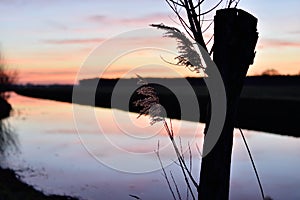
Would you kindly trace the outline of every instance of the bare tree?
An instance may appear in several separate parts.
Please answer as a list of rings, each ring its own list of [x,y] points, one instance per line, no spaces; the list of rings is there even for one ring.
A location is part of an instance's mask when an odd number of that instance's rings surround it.
[[[8,87],[9,87],[17,82],[18,75],[17,71],[7,69],[7,68],[5,65],[4,60],[0,54],[0,97],[4,99],[7,99],[9,96],[6,91]]]
[[[193,40],[210,54],[214,53],[214,60],[220,72],[223,79],[226,91],[227,104],[225,124],[217,143],[210,153],[202,159],[200,178],[200,182],[197,186],[198,195],[198,199],[228,199],[229,195],[230,170],[232,149],[233,133],[235,119],[235,115],[238,105],[239,96],[243,85],[243,81],[249,66],[253,61],[255,55],[254,51],[258,36],[256,29],[257,19],[245,11],[235,9],[240,0],[220,0],[208,10],[203,11],[202,7],[205,0],[165,0],[166,2],[176,15],[180,23],[189,37]],[[195,56],[190,56],[184,52],[193,52],[188,50],[190,44],[180,32],[177,28],[167,26],[161,24],[153,26],[163,29],[167,31],[167,36],[175,38],[179,41],[179,53],[182,54],[175,58],[178,60],[177,65],[182,65],[194,71],[201,69],[201,66],[193,66],[190,59]],[[202,34],[209,29],[215,21],[204,17],[222,5],[226,10],[219,13],[218,22],[218,27],[215,26],[215,33],[206,43]],[[208,113],[206,125],[204,132],[206,135],[210,122],[210,113]],[[217,31],[217,36],[215,36],[214,44],[209,52],[207,44],[212,41]],[[208,26],[204,27],[203,23],[209,21]],[[206,150],[205,139],[203,149]],[[210,105],[208,105],[208,110],[210,110]]]

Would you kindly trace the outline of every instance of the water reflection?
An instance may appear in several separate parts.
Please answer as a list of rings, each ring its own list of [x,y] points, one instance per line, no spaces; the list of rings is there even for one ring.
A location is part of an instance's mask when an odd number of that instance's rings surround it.
[[[10,104],[4,99],[6,98],[1,98],[5,95],[2,93],[0,93],[0,106],[1,110],[0,119],[0,156],[1,160],[0,161],[0,165],[4,163],[5,158],[10,152],[14,152],[18,151],[18,142],[17,137],[8,121],[3,118],[5,118],[9,117],[12,108]]]
[[[1,163],[5,157],[6,156],[11,153],[19,151],[18,150],[18,141],[17,136],[13,131],[12,127],[11,126],[7,121],[0,120],[0,156],[2,159],[0,160],[0,164],[3,164]]]
[[[103,164],[96,161],[83,147],[74,124],[71,104],[45,100],[28,98],[11,93],[10,101],[16,113],[7,120],[3,122],[12,134],[17,130],[16,146],[21,150],[16,156],[10,154],[6,159],[7,166],[17,171],[25,182],[35,186],[48,193],[75,195],[87,200],[98,200],[100,195],[104,199],[125,199],[130,194],[136,195],[144,199],[170,199],[170,192],[160,171],[136,174],[121,172],[110,168]],[[86,115],[81,115],[80,136],[89,144],[90,149],[94,151],[96,156],[103,161],[116,161],[119,167],[129,167],[133,165],[142,167],[150,161],[158,163],[157,157],[151,157],[147,155],[141,155],[145,152],[153,152],[157,146],[157,139],[150,140],[152,130],[137,131],[124,122],[114,125],[113,110],[100,108],[96,108],[93,117],[100,121],[96,124],[90,123],[90,118]],[[295,138],[245,130],[244,133],[246,137],[256,164],[266,194],[276,199],[300,199],[299,185],[300,181],[299,171],[300,165],[300,138]],[[260,195],[258,186],[243,142],[238,132],[235,136],[232,163],[232,174],[230,199],[259,199]],[[179,123],[174,121],[174,130],[178,130],[177,123],[183,128],[182,140],[191,141],[194,124],[190,122]],[[125,160],[118,150],[104,140],[99,139],[101,133],[100,126],[108,140],[130,153],[141,156],[131,160]],[[167,167],[168,172],[172,170],[180,188],[186,188],[177,165],[173,164]],[[198,173],[200,164],[196,150],[193,159],[193,170]],[[168,142],[164,134],[158,134],[161,147]],[[165,163],[172,160],[172,152],[167,152],[163,158]],[[139,125],[143,128],[149,118],[145,118],[145,123],[139,119]],[[132,120],[136,120],[136,114],[130,114]],[[131,137],[122,132],[126,129]],[[124,111],[118,111],[114,114],[120,115]],[[80,109],[90,109],[82,105]],[[137,137],[142,138],[140,142],[136,141]],[[9,145],[6,152],[13,147]],[[145,140],[146,136],[150,138]],[[203,139],[199,136],[199,140]]]

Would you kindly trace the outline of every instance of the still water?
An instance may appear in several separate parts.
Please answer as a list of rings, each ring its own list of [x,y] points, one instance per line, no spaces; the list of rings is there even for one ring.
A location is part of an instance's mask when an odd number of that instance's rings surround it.
[[[9,152],[1,164],[16,170],[23,180],[46,193],[71,195],[90,200],[103,199],[135,199],[129,195],[135,195],[143,199],[173,199],[162,173],[158,158],[154,151],[159,147],[160,156],[167,173],[171,171],[183,193],[186,189],[177,164],[173,162],[175,159],[173,150],[162,124],[148,125],[148,117],[143,117],[136,120],[137,114],[114,110],[77,105],[75,109],[71,104],[23,97],[13,94],[9,100],[15,109],[12,116],[4,121],[14,135],[18,149],[8,148]],[[255,160],[265,193],[275,199],[300,199],[300,139],[286,136],[275,135],[267,133],[243,130]],[[234,144],[232,167],[230,199],[260,199],[259,188],[246,150],[238,131],[236,129]],[[202,145],[203,137],[201,133],[203,129],[203,124],[172,120],[172,127],[175,134],[181,141],[182,148],[188,161],[188,146],[191,145],[192,155],[192,162],[194,177],[198,180],[200,154],[196,147]]]

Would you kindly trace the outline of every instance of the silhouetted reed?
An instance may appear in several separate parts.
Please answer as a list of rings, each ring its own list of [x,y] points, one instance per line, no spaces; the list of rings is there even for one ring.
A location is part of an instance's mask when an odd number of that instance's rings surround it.
[[[175,162],[180,168],[186,184],[187,190],[186,195],[186,199],[189,199],[189,196],[191,196],[193,200],[197,198],[193,191],[197,191],[198,184],[192,174],[192,154],[191,149],[189,144],[188,149],[189,159],[185,159],[184,152],[181,141],[181,139],[179,136],[179,146],[176,142],[171,119],[167,122],[163,112],[163,107],[160,105],[159,100],[157,93],[153,87],[148,84],[142,77],[138,76],[139,79],[138,84],[142,86],[137,90],[138,94],[143,96],[143,98],[133,102],[134,105],[141,108],[138,118],[143,115],[147,115],[150,116],[150,124],[152,125],[159,122],[162,122],[169,138],[173,146],[173,148],[177,157],[177,162]],[[181,193],[179,189],[175,179],[171,171],[170,170],[169,176],[166,171],[162,162],[159,152],[159,141],[158,146],[155,152],[159,160],[163,173],[163,175],[166,181],[173,198],[181,200],[183,195]]]

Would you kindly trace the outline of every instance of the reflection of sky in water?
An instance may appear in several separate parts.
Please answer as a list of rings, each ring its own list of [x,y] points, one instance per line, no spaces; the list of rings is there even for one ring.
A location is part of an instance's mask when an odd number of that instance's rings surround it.
[[[147,126],[147,117],[140,119],[136,122],[136,114],[129,114],[133,124],[128,124],[124,118],[117,127],[111,115],[112,110],[97,108],[95,114],[98,124],[90,124],[90,116],[81,116],[79,128],[81,138],[91,153],[105,165],[98,162],[84,148],[77,134],[73,119],[72,108],[71,104],[27,98],[13,95],[10,101],[14,105],[15,115],[8,120],[18,135],[22,154],[11,156],[7,164],[13,168],[23,170],[20,173],[27,182],[49,193],[67,194],[81,196],[87,199],[113,199],[132,199],[128,195],[133,194],[146,199],[172,199],[160,170],[149,173],[150,169],[159,168],[158,161],[153,152],[157,146],[157,141],[160,140],[161,155],[164,163],[168,164],[173,158],[173,152],[168,140],[159,124],[152,127]],[[246,137],[253,154],[263,185],[266,194],[276,199],[300,199],[300,176],[299,172],[300,162],[300,139],[250,131],[245,131]],[[231,191],[231,199],[260,199],[259,188],[245,148],[241,137],[237,132],[235,136],[232,170]],[[183,146],[186,147],[188,141],[193,142],[195,136],[201,146],[202,136],[190,134],[198,124],[189,122],[180,122],[173,120],[174,130],[177,134],[181,135]],[[197,153],[194,148],[194,172],[198,175],[199,165]],[[173,164],[166,168],[168,172],[172,170],[180,180],[177,165]],[[140,172],[147,171],[147,173],[140,173],[136,174],[117,171],[120,170],[131,171],[136,170]],[[119,117],[127,113],[120,111],[114,111]],[[105,131],[104,135],[99,128],[99,125]],[[81,109],[90,109],[82,105]],[[179,186],[183,186],[183,182],[178,182]],[[26,170],[27,167],[35,171]],[[200,131],[204,125],[200,125]]]

